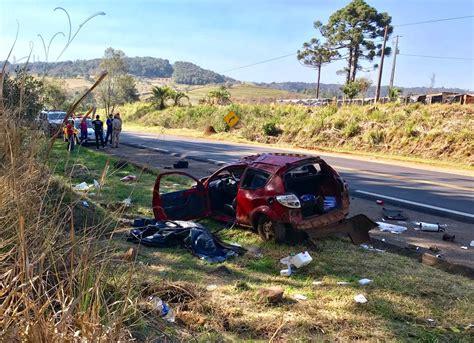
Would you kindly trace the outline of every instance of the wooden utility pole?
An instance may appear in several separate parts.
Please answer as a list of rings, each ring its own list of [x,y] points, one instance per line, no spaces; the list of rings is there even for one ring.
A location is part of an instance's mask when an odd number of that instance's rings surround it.
[[[399,35],[396,36],[395,46],[395,50],[392,64],[392,68],[390,80],[390,88],[393,88],[395,71],[397,54],[399,53],[398,46]]]
[[[377,103],[380,97],[380,93],[381,83],[383,68],[384,58],[386,45],[388,29],[388,25],[386,26],[385,27],[384,34],[384,38],[383,45],[381,53],[381,59],[379,69],[378,81],[377,84],[375,96],[374,103]]]

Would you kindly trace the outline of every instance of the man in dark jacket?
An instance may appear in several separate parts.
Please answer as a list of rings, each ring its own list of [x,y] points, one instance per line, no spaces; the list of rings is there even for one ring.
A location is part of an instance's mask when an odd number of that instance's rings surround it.
[[[99,149],[99,140],[100,140],[102,147],[105,148],[105,146],[103,138],[103,123],[100,119],[100,115],[96,115],[96,119],[93,121],[92,122],[95,133],[96,147],[96,149]]]
[[[110,114],[107,119],[106,122],[107,129],[106,133],[105,144],[108,144],[108,141],[110,145],[112,144],[112,140],[113,124],[113,119],[114,119],[112,114]]]

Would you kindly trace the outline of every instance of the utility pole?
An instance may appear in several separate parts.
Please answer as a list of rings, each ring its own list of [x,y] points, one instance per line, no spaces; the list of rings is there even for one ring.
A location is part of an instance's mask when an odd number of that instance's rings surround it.
[[[392,68],[390,80],[390,88],[393,88],[395,72],[396,62],[397,54],[399,53],[398,46],[399,35],[396,36],[395,47],[395,51],[392,64]]]
[[[383,45],[381,53],[381,60],[379,68],[378,82],[377,83],[376,92],[375,96],[374,103],[377,103],[380,97],[380,93],[381,83],[383,68],[384,58],[386,45],[388,29],[388,24],[386,27],[385,25],[384,38]]]

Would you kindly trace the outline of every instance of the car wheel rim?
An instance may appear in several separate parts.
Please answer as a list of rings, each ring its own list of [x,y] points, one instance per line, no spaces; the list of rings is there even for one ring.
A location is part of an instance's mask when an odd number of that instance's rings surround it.
[[[271,222],[269,221],[267,222],[265,222],[262,226],[264,235],[267,240],[271,239],[273,236],[273,226]]]

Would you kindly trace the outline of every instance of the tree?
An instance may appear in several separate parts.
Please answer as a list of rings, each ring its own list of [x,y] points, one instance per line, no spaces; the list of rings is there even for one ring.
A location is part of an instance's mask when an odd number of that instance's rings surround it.
[[[360,84],[356,81],[350,81],[340,88],[343,92],[349,99],[353,99],[360,91]]]
[[[183,99],[187,99],[189,103],[189,98],[186,93],[178,90],[174,90],[174,91],[171,95],[170,93],[170,97],[173,101],[173,106],[180,106],[181,102]]]
[[[357,78],[355,82],[357,82],[358,83],[359,91],[363,96],[365,99],[367,92],[372,84],[372,82],[370,79],[366,78]]]
[[[100,67],[108,72],[108,75],[99,88],[99,96],[101,101],[102,101],[107,115],[113,112],[116,105],[119,101],[118,95],[120,86],[120,80],[126,73],[128,69],[124,59],[125,55],[123,51],[114,49],[110,47],[105,50],[104,56],[100,64]]]
[[[370,6],[363,0],[353,0],[348,5],[332,14],[329,19],[327,24],[323,25],[320,21],[314,23],[315,27],[319,29],[329,44],[337,49],[345,52],[344,56],[347,58],[347,65],[344,71],[346,75],[346,83],[355,81],[356,77],[357,71],[362,69],[362,60],[373,61],[375,56],[380,56],[382,48],[382,43],[376,43],[377,39],[383,38],[385,26],[388,27],[387,34],[388,36],[392,33],[391,18],[386,12],[380,13],[374,8]],[[390,47],[386,47],[385,52],[386,57],[390,54]]]
[[[308,67],[316,69],[317,73],[317,78],[316,97],[319,98],[320,79],[321,73],[321,67],[325,64],[329,63],[339,55],[337,51],[333,49],[326,44],[322,44],[318,39],[314,38],[307,42],[303,43],[303,50],[297,50],[297,59],[303,64]]]
[[[45,81],[43,89],[43,102],[45,107],[51,109],[64,109],[66,104],[67,97],[65,82],[60,80],[56,80],[54,81]]]
[[[227,88],[223,86],[222,86],[215,90],[213,90],[208,92],[207,99],[208,97],[208,102],[212,104],[225,105],[231,103],[231,95]]]
[[[163,110],[165,108],[166,102],[172,95],[174,91],[174,90],[167,86],[161,86],[163,87],[156,86],[152,88],[152,94],[151,101],[157,106],[159,110]]]
[[[139,100],[139,96],[135,80],[131,75],[124,75],[118,78],[118,82],[117,99],[117,103],[120,104],[133,102]]]
[[[398,96],[400,92],[400,89],[396,87],[389,87],[388,92],[388,94],[390,101],[394,101]]]
[[[11,109],[18,112],[19,116],[24,116],[32,118],[37,115],[43,106],[41,98],[41,95],[43,91],[43,82],[30,75],[27,70],[17,67],[15,70],[15,75],[11,76],[6,72],[3,79],[2,96],[0,99],[0,108],[3,110]]]

